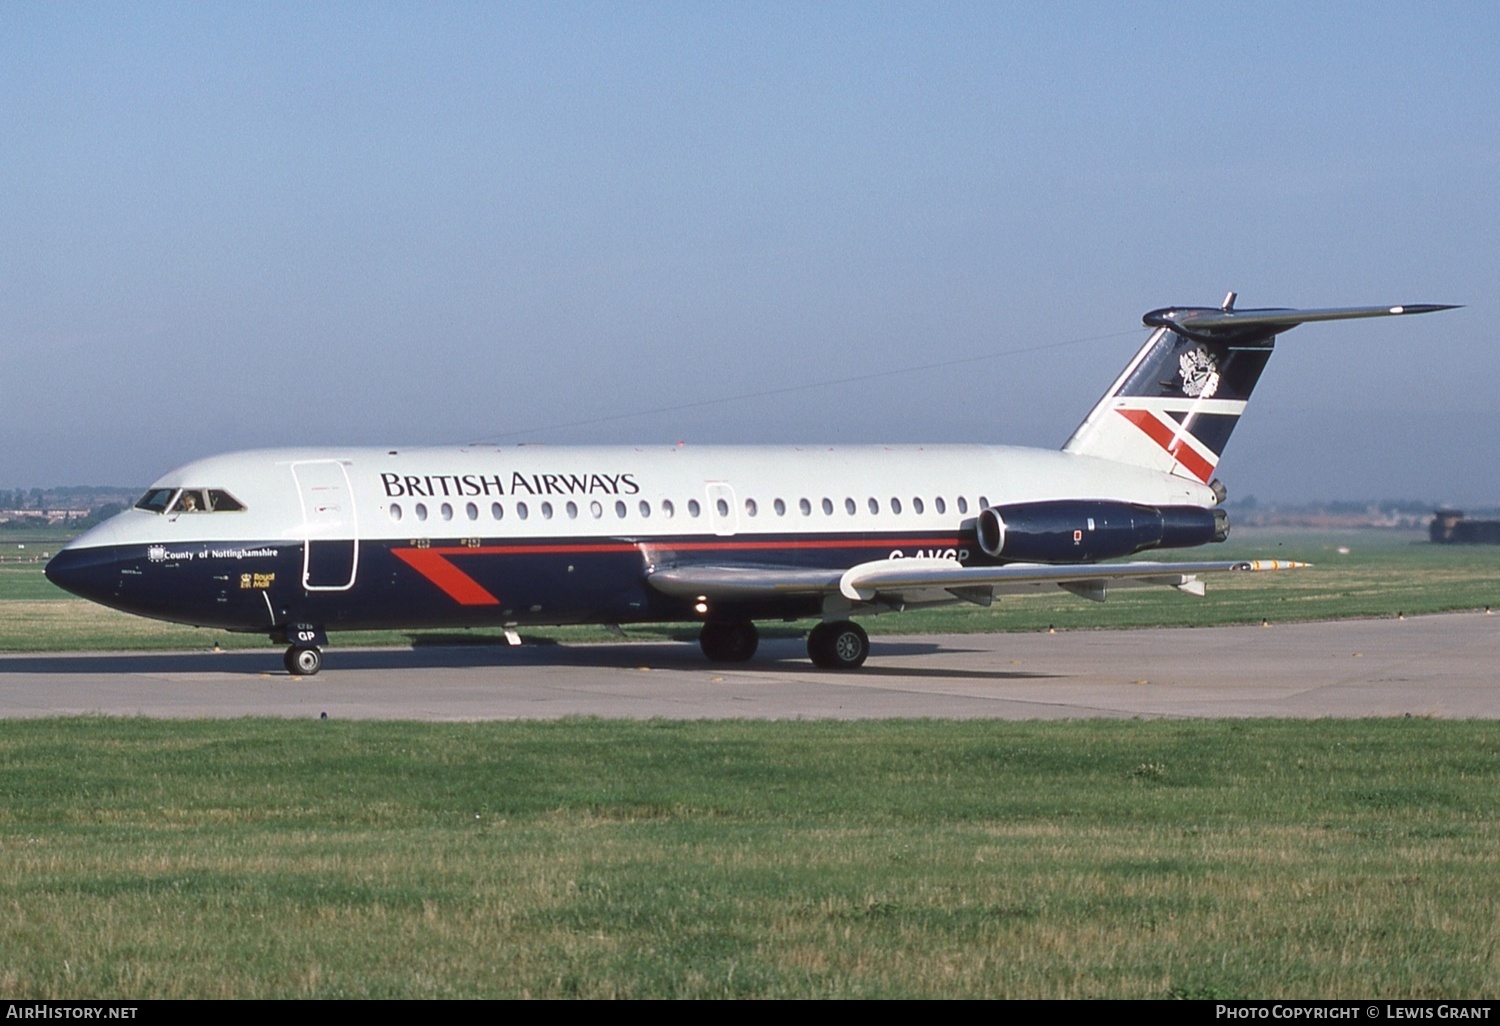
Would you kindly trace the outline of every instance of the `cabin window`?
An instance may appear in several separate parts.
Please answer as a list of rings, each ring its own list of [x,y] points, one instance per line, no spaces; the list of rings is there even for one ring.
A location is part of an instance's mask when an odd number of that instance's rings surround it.
[[[774,500],[773,507],[777,516],[784,516],[786,511],[786,506],[783,500],[779,498]]]
[[[845,505],[846,513],[853,516],[856,513],[857,507],[855,500],[851,497],[846,497],[844,505]]]
[[[642,500],[639,503],[639,507],[640,515],[644,518],[648,518],[651,514],[651,510],[649,502]]]
[[[890,501],[890,506],[892,514],[900,514],[902,511],[902,505],[900,499],[896,497],[892,497]]]
[[[721,497],[720,499],[716,500],[716,509],[720,517],[727,517],[729,514],[729,507],[727,501]]]
[[[821,506],[825,515],[832,515],[834,511],[833,503],[829,498],[825,497],[822,499]]]
[[[553,508],[550,502],[543,502],[540,507],[541,513],[544,519],[550,520],[553,516]]]
[[[690,517],[696,518],[700,516],[701,510],[700,505],[696,499],[689,499],[687,507]]]
[[[744,505],[747,516],[753,517],[757,515],[758,509],[756,501],[752,498],[747,498]]]
[[[979,500],[979,507],[981,510],[989,507],[989,502],[988,498],[984,496],[980,496]]]
[[[569,519],[576,519],[578,514],[578,508],[575,502],[570,500],[565,505],[566,512]]]
[[[389,508],[389,514],[391,519],[398,522],[402,519],[403,513],[402,507],[398,504],[392,503]]]
[[[428,516],[428,511],[424,503],[418,503],[415,507],[415,513],[418,520],[425,522]]]
[[[957,500],[957,506],[959,513],[963,514],[968,512],[968,504],[966,498],[960,495]]]
[[[453,517],[453,508],[450,503],[442,503],[440,509],[441,516],[444,521],[450,521]]]
[[[596,500],[593,500],[590,505],[590,511],[593,518],[598,519],[602,518],[603,512],[602,504]]]
[[[471,502],[466,504],[466,515],[468,520],[475,521],[478,519],[479,513],[478,507],[475,503]]]
[[[939,515],[946,513],[946,501],[940,496],[934,499],[935,510]]]
[[[615,510],[617,517],[623,519],[627,514],[627,509],[626,504],[622,501],[616,501],[615,506]]]
[[[664,517],[671,518],[675,515],[675,508],[673,502],[668,499],[664,499],[661,504],[661,507]]]
[[[879,514],[880,508],[878,500],[872,497],[867,500],[867,504],[870,514]]]
[[[801,498],[799,501],[799,511],[803,516],[807,516],[811,515],[812,509],[810,501],[806,498]]]
[[[498,502],[493,502],[491,508],[491,515],[493,519],[498,520],[503,519],[504,514],[502,504]]]
[[[529,510],[528,505],[524,502],[517,502],[515,509],[517,516],[522,520],[528,519],[529,515]]]
[[[912,502],[913,512],[919,515],[923,513],[925,508],[923,501],[920,497],[913,497]]]

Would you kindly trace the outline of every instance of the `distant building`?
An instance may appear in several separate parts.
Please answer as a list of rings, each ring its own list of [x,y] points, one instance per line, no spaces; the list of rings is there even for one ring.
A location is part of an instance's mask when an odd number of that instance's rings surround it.
[[[84,509],[52,508],[54,509],[12,509],[0,510],[0,522],[22,521],[30,525],[46,524],[54,525],[88,517],[91,511]]]
[[[1500,520],[1466,520],[1463,511],[1443,508],[1435,511],[1429,530],[1430,542],[1437,544],[1483,544],[1500,545]]]

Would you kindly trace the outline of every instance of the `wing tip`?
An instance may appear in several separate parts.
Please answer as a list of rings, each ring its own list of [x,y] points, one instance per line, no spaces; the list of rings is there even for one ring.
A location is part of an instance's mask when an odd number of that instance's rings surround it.
[[[1243,571],[1255,572],[1311,568],[1311,563],[1299,561],[1278,559],[1256,559],[1243,561],[1236,569]]]
[[[1416,314],[1463,308],[1465,304],[1404,304],[1390,307],[1388,312],[1392,315]]]

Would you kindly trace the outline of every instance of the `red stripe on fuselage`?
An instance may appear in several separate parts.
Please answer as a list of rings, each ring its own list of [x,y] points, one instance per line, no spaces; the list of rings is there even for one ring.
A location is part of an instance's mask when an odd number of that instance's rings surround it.
[[[499,600],[475,580],[452,563],[448,557],[486,555],[609,554],[641,552],[653,548],[677,552],[834,549],[908,546],[954,548],[963,545],[962,539],[944,538],[897,538],[755,541],[651,542],[653,541],[527,544],[392,548],[393,553],[462,606],[499,605]]]
[[[1214,466],[1189,445],[1171,428],[1147,410],[1123,408],[1116,410],[1159,445],[1181,465],[1206,484],[1213,474]]]
[[[399,550],[395,551],[426,551],[446,555],[483,554],[555,554],[620,553],[658,549],[675,552],[837,549],[896,546],[939,547],[958,547],[966,543],[962,539],[949,536],[941,538],[837,538],[824,540],[734,541],[729,540],[696,542],[662,541],[643,539],[637,542],[608,542],[489,545],[473,547],[445,547],[422,550]]]
[[[407,548],[392,550],[396,556],[405,562],[461,605],[499,605],[499,600],[447,559],[446,555],[476,551],[472,549],[429,549]]]

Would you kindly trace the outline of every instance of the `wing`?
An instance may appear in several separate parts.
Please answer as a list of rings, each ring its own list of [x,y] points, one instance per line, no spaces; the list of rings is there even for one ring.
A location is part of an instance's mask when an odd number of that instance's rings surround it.
[[[673,597],[725,601],[760,601],[814,595],[839,595],[851,602],[903,607],[966,601],[987,606],[996,594],[1025,592],[1054,584],[1087,598],[1102,602],[1111,586],[1162,585],[1201,597],[1205,591],[1201,575],[1235,572],[1255,572],[1303,568],[1310,564],[1284,560],[1197,562],[1145,562],[1049,565],[1037,564],[967,567],[949,559],[912,558],[871,561],[846,570],[730,565],[671,567],[652,570],[646,579],[654,588]]]

